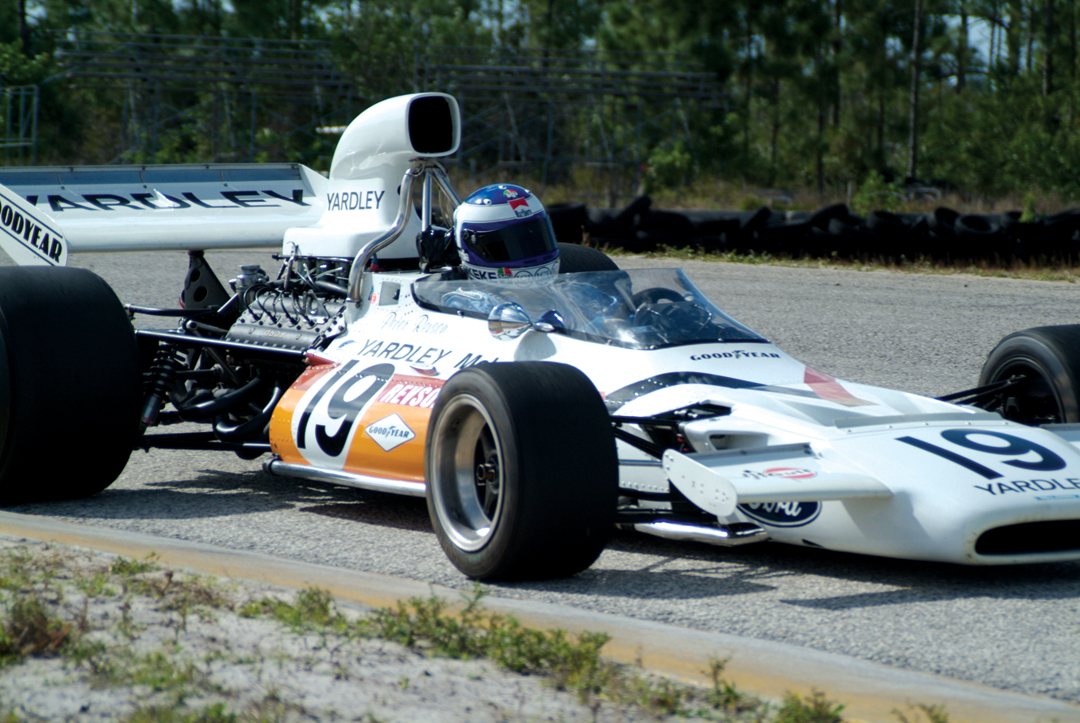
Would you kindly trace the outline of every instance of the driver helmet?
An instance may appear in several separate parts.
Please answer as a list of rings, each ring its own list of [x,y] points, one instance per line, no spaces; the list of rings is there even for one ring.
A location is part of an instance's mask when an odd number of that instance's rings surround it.
[[[536,196],[522,187],[509,184],[495,184],[479,189],[466,198],[454,213],[454,236],[463,269],[471,279],[505,279],[522,280],[554,277],[559,271],[559,253],[553,228],[544,207]]]

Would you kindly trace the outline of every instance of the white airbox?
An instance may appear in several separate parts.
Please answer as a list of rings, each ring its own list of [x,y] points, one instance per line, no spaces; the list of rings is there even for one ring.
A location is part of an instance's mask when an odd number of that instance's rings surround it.
[[[400,186],[404,175],[414,159],[446,157],[456,152],[460,142],[460,112],[455,98],[441,93],[422,93],[388,99],[369,108],[352,121],[340,139],[332,161],[325,201],[327,210],[316,225],[286,230],[283,247],[284,253],[290,255],[352,259],[365,244],[392,226],[400,204]],[[410,213],[409,224],[397,241],[379,253],[380,259],[416,258],[415,238],[421,227],[417,214]]]

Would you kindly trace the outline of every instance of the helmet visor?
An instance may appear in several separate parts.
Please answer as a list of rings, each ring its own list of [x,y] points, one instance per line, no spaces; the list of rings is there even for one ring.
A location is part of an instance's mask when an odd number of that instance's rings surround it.
[[[547,215],[540,215],[528,220],[512,224],[496,230],[486,231],[468,230],[464,235],[464,242],[472,253],[484,261],[495,263],[514,262],[543,256],[557,250],[557,245]]]

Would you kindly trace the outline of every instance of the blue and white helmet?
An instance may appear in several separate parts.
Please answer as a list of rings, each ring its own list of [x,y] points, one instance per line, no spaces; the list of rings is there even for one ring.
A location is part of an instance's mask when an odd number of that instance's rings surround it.
[[[551,222],[539,199],[529,191],[519,186],[508,184],[495,184],[476,190],[458,207],[454,215],[454,235],[463,270],[473,279],[522,279],[552,277],[559,272],[559,252]]]

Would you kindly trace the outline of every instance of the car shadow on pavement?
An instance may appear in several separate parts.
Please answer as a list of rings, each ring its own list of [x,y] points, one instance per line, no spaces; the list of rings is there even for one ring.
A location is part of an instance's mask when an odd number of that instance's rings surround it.
[[[351,500],[354,495],[350,489],[311,484],[275,477],[259,471],[232,473],[204,470],[193,476],[166,481],[148,482],[133,488],[118,483],[95,495],[81,499],[30,504],[11,507],[11,511],[50,517],[94,518],[99,519],[192,519],[230,516],[277,511],[308,504]]]
[[[997,599],[1059,600],[1080,598],[1080,562],[1011,566],[978,567],[889,559],[767,542],[738,548],[721,548],[688,542],[671,541],[631,532],[615,531],[604,555],[591,568],[569,579],[499,584],[491,587],[616,598],[647,597],[661,599],[726,597],[778,591],[781,603],[808,610],[853,610],[917,602],[992,596]],[[205,469],[174,480],[175,469],[147,480],[121,481],[97,495],[85,499],[15,506],[10,511],[47,517],[92,521],[184,520],[230,517],[291,510],[383,528],[433,534],[424,500],[273,476],[258,470],[227,472]],[[788,596],[788,580],[815,577],[845,587],[845,583],[865,583],[881,589],[866,591],[838,590],[836,595],[798,597],[796,585]],[[470,584],[462,575],[458,587],[467,588]],[[459,574],[447,565],[447,573],[456,578]]]
[[[674,564],[699,576],[714,574],[735,575],[761,583],[771,580],[771,587],[783,589],[786,577],[814,577],[838,583],[864,583],[885,588],[880,590],[814,598],[785,598],[782,603],[807,609],[844,610],[931,601],[985,597],[1000,599],[1061,600],[1080,598],[1080,561],[1023,565],[977,566],[886,558],[769,542],[734,548],[724,548],[652,538],[627,532],[617,532],[608,546],[609,550],[657,557],[665,562],[653,566],[661,568]]]
[[[411,531],[424,532],[434,534],[424,499],[397,495],[366,492],[357,490],[353,492],[354,499],[348,502],[324,504],[301,508],[302,512],[369,524]]]

